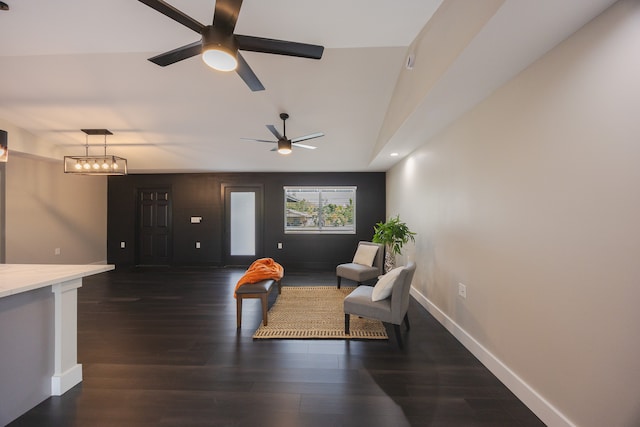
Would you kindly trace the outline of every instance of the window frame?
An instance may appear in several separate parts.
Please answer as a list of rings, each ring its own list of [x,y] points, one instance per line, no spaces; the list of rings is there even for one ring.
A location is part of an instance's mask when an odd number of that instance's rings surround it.
[[[284,234],[356,234],[357,223],[356,222],[356,212],[357,186],[283,186],[284,199]],[[324,204],[322,203],[331,200],[327,197],[323,197],[323,192],[327,193],[350,192],[348,199],[352,208],[351,219],[352,223],[340,227],[334,226],[319,225],[303,228],[298,226],[290,225],[290,209],[288,206],[288,200],[294,197],[296,193],[311,193],[317,191],[319,201],[316,205],[317,215],[311,218],[322,218],[323,207],[331,204],[336,205],[335,203]],[[337,206],[347,206],[344,204],[337,204]],[[305,214],[304,212],[298,212],[301,216]]]

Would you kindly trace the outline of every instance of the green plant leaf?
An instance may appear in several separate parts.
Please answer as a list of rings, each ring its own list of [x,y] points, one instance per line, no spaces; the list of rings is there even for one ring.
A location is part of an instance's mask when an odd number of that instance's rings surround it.
[[[415,237],[416,233],[412,232],[406,224],[400,220],[399,215],[397,215],[384,222],[378,222],[374,227],[374,234],[372,240],[374,242],[383,244],[395,254],[401,254],[401,250],[404,244],[406,244],[410,240],[415,243]]]

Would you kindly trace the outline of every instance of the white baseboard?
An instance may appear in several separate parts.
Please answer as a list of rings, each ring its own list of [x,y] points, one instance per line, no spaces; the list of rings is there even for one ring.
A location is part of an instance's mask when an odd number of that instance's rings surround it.
[[[82,364],[76,364],[63,373],[59,375],[53,375],[51,381],[51,396],[60,396],[67,392],[70,389],[81,382],[83,377],[82,372]]]
[[[463,329],[452,319],[430,301],[422,293],[411,287],[411,294],[416,300],[423,307],[439,322],[512,392],[549,427],[576,427],[573,423],[556,408],[532,388],[521,378]]]

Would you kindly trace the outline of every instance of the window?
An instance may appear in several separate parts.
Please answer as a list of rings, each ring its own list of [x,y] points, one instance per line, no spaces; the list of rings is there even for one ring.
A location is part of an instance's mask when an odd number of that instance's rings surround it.
[[[356,230],[356,187],[284,187],[285,205],[285,233],[316,233],[339,234],[355,234]]]

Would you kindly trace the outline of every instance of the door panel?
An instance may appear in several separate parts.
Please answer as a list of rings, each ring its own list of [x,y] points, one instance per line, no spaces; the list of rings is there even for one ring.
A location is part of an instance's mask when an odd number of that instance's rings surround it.
[[[232,191],[230,194],[230,202],[231,206],[230,215],[230,256],[255,256],[256,252],[255,237],[255,193],[247,191]]]
[[[170,193],[169,189],[140,189],[138,192],[138,227],[137,231],[138,237],[138,244],[137,265],[171,265],[171,212]]]

